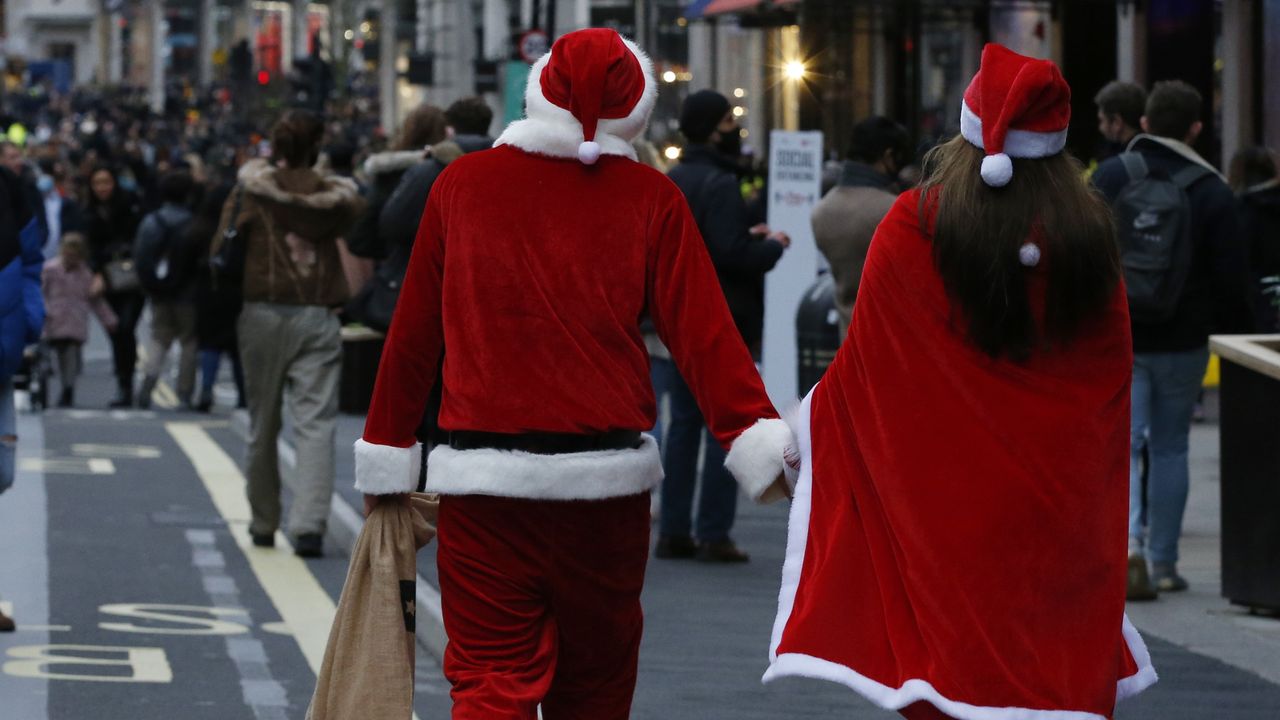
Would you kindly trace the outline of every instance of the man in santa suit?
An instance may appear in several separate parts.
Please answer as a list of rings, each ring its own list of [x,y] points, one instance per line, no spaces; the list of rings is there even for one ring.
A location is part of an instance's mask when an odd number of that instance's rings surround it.
[[[366,494],[366,507],[410,491],[417,483],[421,450],[413,437],[431,388],[442,382],[440,426],[450,437],[428,457],[427,489],[441,494],[437,559],[448,644],[443,669],[452,686],[454,719],[533,720],[539,704],[546,720],[624,720],[629,714],[642,627],[640,596],[648,551],[650,492],[662,479],[656,442],[641,432],[654,426],[656,411],[640,321],[651,317],[719,442],[730,450],[726,464],[747,494],[758,501],[786,494],[782,453],[793,437],[770,402],[730,314],[684,196],[664,175],[635,161],[631,141],[642,134],[658,90],[649,59],[612,30],[590,29],[565,35],[533,66],[526,92],[527,118],[510,125],[491,150],[465,155],[440,175],[427,202],[396,314],[388,336],[363,439],[356,446],[356,486]]]

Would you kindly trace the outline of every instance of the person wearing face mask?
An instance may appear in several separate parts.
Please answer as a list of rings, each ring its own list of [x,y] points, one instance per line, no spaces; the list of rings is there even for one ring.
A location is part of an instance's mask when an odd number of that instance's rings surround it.
[[[902,125],[885,117],[873,116],[860,121],[854,128],[848,152],[838,184],[812,209],[811,220],[816,243],[830,265],[836,288],[836,304],[840,319],[841,337],[847,334],[860,279],[872,237],[881,221],[893,205],[898,195],[896,179],[910,154],[908,133]]]
[[[752,226],[748,207],[740,191],[735,158],[725,156],[723,148],[741,137],[727,98],[714,90],[703,90],[688,96],[681,110],[680,127],[688,142],[678,165],[667,174],[686,197],[695,221],[708,250],[737,329],[754,359],[759,360],[763,330],[765,274],[772,270],[791,241],[785,233],[773,232],[763,224]],[[661,527],[654,556],[669,559],[695,558],[708,562],[745,563],[750,557],[736,546],[729,536],[735,517],[738,491],[736,484],[724,466],[725,452],[712,436],[690,390],[673,362],[655,358],[651,364],[656,395],[669,397],[670,421],[662,451],[664,475],[661,496]],[[699,505],[695,514],[693,504],[699,453],[705,444]]]
[[[69,233],[81,233],[85,231],[83,216],[78,205],[67,198],[65,187],[66,174],[64,168],[58,162],[46,160],[40,163],[40,173],[36,185],[43,202],[43,216],[47,232],[43,253],[46,259],[57,257],[59,245],[63,236]]]

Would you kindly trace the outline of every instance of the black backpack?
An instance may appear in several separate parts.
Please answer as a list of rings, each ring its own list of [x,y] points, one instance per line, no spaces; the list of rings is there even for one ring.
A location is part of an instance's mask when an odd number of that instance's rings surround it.
[[[157,210],[152,216],[159,227],[161,233],[149,243],[140,244],[134,258],[141,286],[149,295],[164,299],[174,296],[187,287],[191,279],[186,263],[187,258],[182,244],[188,241],[185,235],[190,221],[177,225],[171,225],[165,221],[161,212]]]
[[[1198,180],[1210,174],[1211,170],[1194,163],[1172,174],[1150,172],[1143,156],[1136,152],[1125,152],[1119,156],[1130,179],[1114,203],[1121,257],[1132,320],[1151,323],[1167,321],[1173,317],[1193,264],[1193,244],[1190,203],[1186,190]]]

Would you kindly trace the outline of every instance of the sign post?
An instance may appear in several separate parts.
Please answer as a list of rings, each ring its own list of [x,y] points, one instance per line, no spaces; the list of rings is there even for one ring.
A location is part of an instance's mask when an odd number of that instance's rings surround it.
[[[820,131],[795,131],[773,130],[770,136],[767,221],[771,230],[785,232],[791,237],[791,245],[777,265],[766,277],[765,311],[763,346],[763,375],[768,392],[776,406],[784,410],[795,404],[797,392],[796,314],[805,292],[813,283],[822,261],[813,237],[810,216],[821,195],[823,136]]]

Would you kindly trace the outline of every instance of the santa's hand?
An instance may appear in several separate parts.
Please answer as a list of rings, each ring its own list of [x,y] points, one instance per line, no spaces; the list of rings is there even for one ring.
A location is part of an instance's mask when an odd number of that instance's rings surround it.
[[[787,481],[785,473],[779,475],[771,485],[757,498],[756,503],[763,505],[793,498],[793,484]]]
[[[364,517],[369,517],[375,507],[381,503],[396,503],[409,506],[411,502],[411,495],[407,493],[398,493],[394,494],[376,495],[364,494]]]

